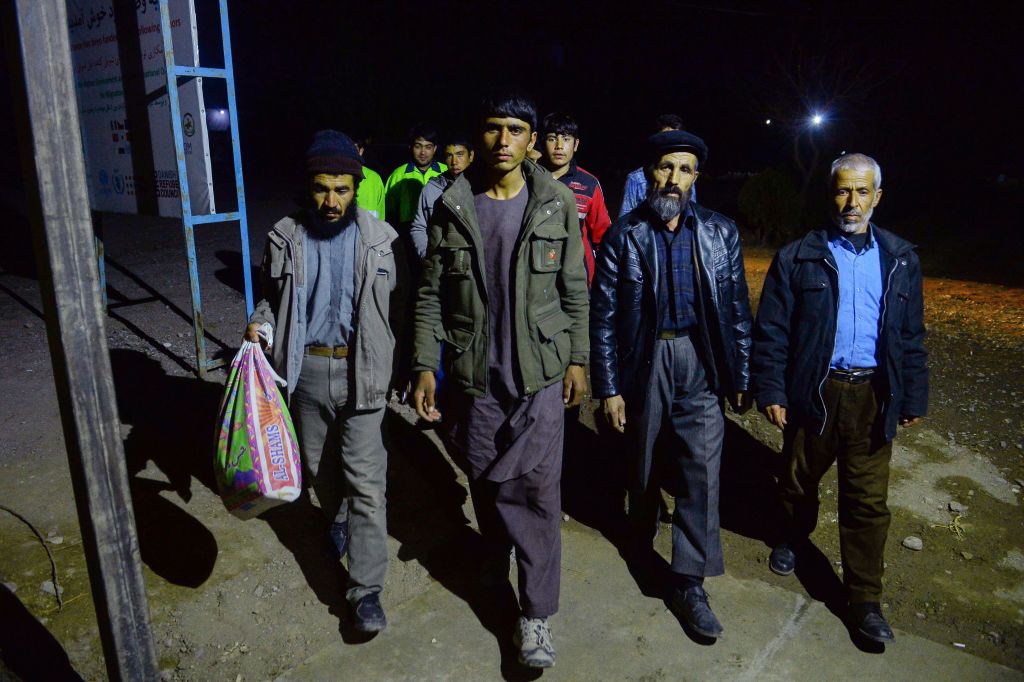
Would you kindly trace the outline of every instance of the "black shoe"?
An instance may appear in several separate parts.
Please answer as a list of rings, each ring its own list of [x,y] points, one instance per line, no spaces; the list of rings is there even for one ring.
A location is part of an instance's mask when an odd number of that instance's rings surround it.
[[[787,576],[792,574],[795,570],[796,554],[790,545],[783,543],[776,546],[772,551],[769,558],[769,567],[772,572],[782,576]]]
[[[366,633],[374,633],[382,631],[387,628],[387,621],[377,593],[373,593],[365,596],[352,607],[352,612],[355,630]]]
[[[347,554],[349,539],[349,525],[347,521],[344,522],[332,522],[329,533],[334,547],[336,550],[338,559],[342,558]]]
[[[688,627],[698,634],[708,638],[718,638],[723,632],[723,627],[708,605],[708,595],[702,586],[693,586],[684,590],[674,589],[669,601],[670,608],[681,618]]]
[[[875,602],[849,604],[849,617],[853,628],[860,634],[873,641],[884,644],[894,641],[894,633],[881,612],[879,603]]]

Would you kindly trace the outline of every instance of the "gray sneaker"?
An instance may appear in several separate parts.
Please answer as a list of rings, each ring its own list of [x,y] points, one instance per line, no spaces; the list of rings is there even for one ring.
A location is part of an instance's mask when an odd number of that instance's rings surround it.
[[[553,644],[551,632],[546,618],[528,618],[521,616],[518,619],[513,637],[514,646],[519,650],[518,660],[522,665],[532,668],[545,668],[552,667],[555,663],[555,650]]]

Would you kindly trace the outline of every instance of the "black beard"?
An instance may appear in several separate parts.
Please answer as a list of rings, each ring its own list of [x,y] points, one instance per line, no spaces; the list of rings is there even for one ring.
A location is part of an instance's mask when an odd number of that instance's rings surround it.
[[[674,188],[663,188],[661,189],[652,189],[648,198],[648,202],[653,211],[664,221],[667,222],[682,214],[684,208],[690,199],[690,190],[684,191]],[[681,196],[677,197],[672,192],[679,192]]]
[[[308,221],[308,232],[311,238],[319,240],[329,240],[341,233],[347,227],[356,221],[357,203],[353,200],[346,209],[341,218],[335,221],[329,221],[315,208],[307,209]]]

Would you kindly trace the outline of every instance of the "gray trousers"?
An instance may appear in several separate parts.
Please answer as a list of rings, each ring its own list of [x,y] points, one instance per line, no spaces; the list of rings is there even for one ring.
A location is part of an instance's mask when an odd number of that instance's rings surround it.
[[[662,486],[676,498],[672,520],[672,572],[692,576],[713,576],[724,574],[724,563],[720,537],[719,494],[721,452],[724,433],[724,418],[717,396],[710,390],[704,368],[690,338],[685,336],[670,340],[655,340],[651,376],[645,406],[636,406],[641,412],[638,423],[641,452],[648,474],[641,489],[630,493],[630,516],[639,526],[642,533],[650,532],[652,538],[658,522],[660,491]]]
[[[312,485],[325,515],[332,522],[349,522],[349,583],[345,597],[354,604],[365,595],[382,591],[388,560],[386,511],[386,488],[387,456],[382,437],[383,408],[374,410],[355,410],[349,398],[350,388],[348,359],[305,355],[303,360],[300,376],[291,397],[290,406],[304,463],[305,476]]]

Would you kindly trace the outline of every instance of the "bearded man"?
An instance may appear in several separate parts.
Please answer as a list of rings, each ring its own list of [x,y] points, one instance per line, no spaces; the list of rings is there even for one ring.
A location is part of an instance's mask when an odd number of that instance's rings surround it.
[[[747,395],[751,316],[737,226],[731,219],[691,202],[692,187],[709,154],[703,140],[687,131],[669,130],[649,137],[648,199],[635,210],[620,218],[605,234],[597,258],[591,296],[592,384],[611,426],[626,435],[636,461],[635,480],[630,482],[630,514],[638,540],[636,557],[650,553],[658,521],[661,490],[663,486],[676,498],[672,522],[672,577],[667,603],[690,630],[703,637],[717,638],[723,629],[709,606],[703,578],[724,573],[719,520],[719,477],[724,424],[722,397],[740,411],[749,406]]]
[[[341,558],[347,555],[349,576],[346,594],[356,629],[370,634],[386,628],[386,618],[380,603],[388,559],[385,495],[387,454],[383,444],[381,426],[393,372],[393,354],[400,321],[405,262],[396,230],[358,205],[355,199],[364,170],[356,146],[348,136],[333,130],[318,131],[306,155],[309,203],[303,210],[279,221],[269,232],[261,269],[263,299],[257,304],[245,333],[246,340],[262,342],[277,373],[287,382],[286,392],[297,433],[305,472],[330,523],[330,536]]]
[[[928,372],[924,336],[921,266],[912,244],[873,224],[870,219],[882,196],[880,167],[875,160],[862,154],[845,154],[834,161],[830,169],[834,222],[830,228],[815,230],[778,250],[766,277],[755,327],[752,363],[754,392],[759,406],[771,422],[783,430],[786,471],[780,480],[785,522],[768,562],[772,572],[789,576],[809,546],[808,538],[818,522],[818,483],[833,463],[837,463],[840,546],[850,628],[861,636],[883,644],[895,637],[880,608],[885,545],[890,519],[887,497],[892,441],[899,425],[907,428],[918,423],[927,410]]]

